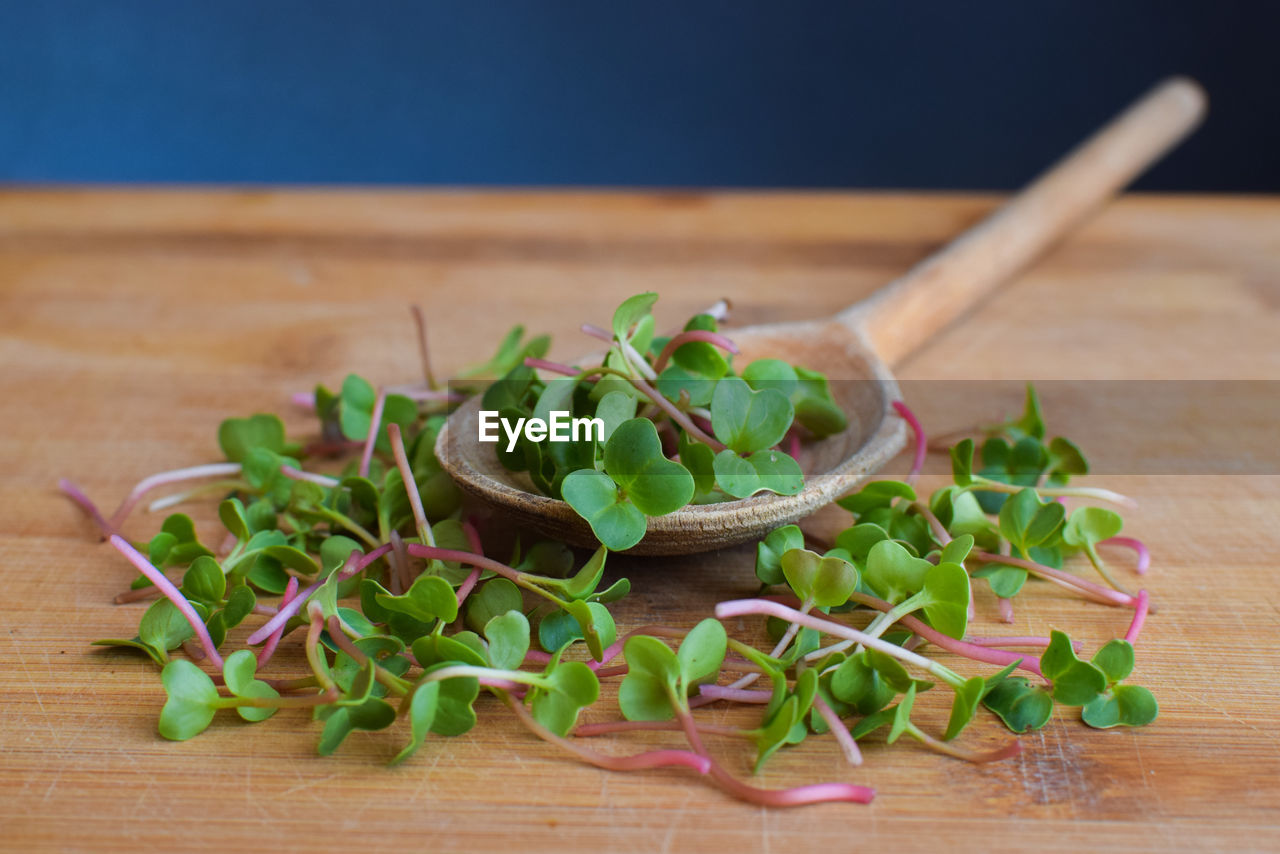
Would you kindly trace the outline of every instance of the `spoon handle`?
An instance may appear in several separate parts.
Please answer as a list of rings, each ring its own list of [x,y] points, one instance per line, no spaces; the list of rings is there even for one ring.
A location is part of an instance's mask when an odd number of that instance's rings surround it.
[[[1094,134],[991,215],[872,296],[841,313],[840,320],[870,341],[875,352],[889,364],[897,363],[968,310],[1048,248],[1191,132],[1205,116],[1206,96],[1198,84],[1187,78],[1170,78],[1159,85]]]

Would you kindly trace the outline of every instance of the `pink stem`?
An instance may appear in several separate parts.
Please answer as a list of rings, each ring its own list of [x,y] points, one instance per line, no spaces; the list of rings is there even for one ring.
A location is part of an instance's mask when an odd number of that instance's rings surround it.
[[[275,630],[284,626],[286,622],[298,612],[308,599],[326,580],[317,580],[303,590],[290,603],[282,603],[279,612],[249,636],[246,642],[250,645],[254,645],[265,642]],[[358,550],[351,552],[343,568],[338,570],[338,581],[342,581],[358,573],[391,551],[391,544],[385,544],[365,555]]]
[[[420,539],[425,543],[432,543],[430,526],[426,518],[417,484],[407,457],[399,424],[387,425],[394,457],[408,497]]]
[[[437,385],[433,374],[429,352],[426,321],[421,307],[416,304],[410,304],[410,311],[415,323],[419,348],[419,352],[424,378],[427,384],[431,389],[435,389]]]
[[[1038,657],[1030,656],[1021,656],[999,649],[989,648],[953,638],[936,630],[913,615],[905,615],[899,621],[914,633],[923,637],[929,642],[942,649],[973,660],[1004,666],[1021,660],[1018,668],[1042,676]],[[884,612],[891,610],[893,606],[889,603],[876,597],[859,593],[854,593],[852,600]]]
[[[913,432],[915,439],[915,449],[912,467],[905,480],[909,484],[914,483],[922,470],[926,457],[928,445],[926,435],[920,422],[910,408],[904,402],[895,400],[891,403],[895,410],[908,424]]]
[[[524,361],[525,366],[536,369],[540,369],[567,376],[576,376],[581,373],[580,369],[561,363],[533,357],[527,357]]]
[[[712,764],[708,758],[686,750],[660,750],[624,757],[608,756],[576,744],[572,740],[559,736],[536,721],[522,703],[511,698],[504,698],[523,724],[541,739],[558,746],[592,765],[611,770],[637,770],[661,767],[680,766],[692,768],[702,774],[708,773]]]
[[[529,650],[526,654],[525,659],[525,663],[531,664],[544,665],[550,663],[553,657],[551,654],[536,650]]]
[[[663,410],[674,422],[678,424],[695,439],[708,445],[718,452],[724,450],[726,446],[698,427],[687,414],[682,412],[664,396],[640,377],[633,377],[629,379],[634,386],[643,392],[656,405]]]
[[[582,332],[590,336],[609,343],[613,343],[613,337],[612,333],[599,327],[589,324],[583,324],[580,328]]]
[[[1136,572],[1140,575],[1147,573],[1150,563],[1150,552],[1144,543],[1136,538],[1121,536],[1117,536],[1099,542],[1099,545],[1112,545],[1126,547],[1135,551],[1137,558]]]
[[[366,478],[368,475],[374,448],[380,430],[383,413],[385,406],[386,395],[385,390],[380,389],[376,397],[371,417],[371,425],[364,446],[358,471],[359,477]]]
[[[692,330],[679,333],[670,339],[659,354],[652,367],[656,373],[661,373],[675,350],[684,344],[694,342],[701,342],[710,344],[735,355],[740,353],[738,347],[728,338],[717,333],[704,330]]]
[[[1134,598],[1127,594],[1097,585],[1066,572],[1031,561],[1005,555],[993,554],[981,551],[974,551],[971,556],[979,561],[1014,566],[1025,569],[1032,574],[1076,590],[1104,604],[1131,606]]]
[[[291,401],[298,406],[310,410],[314,410],[316,405],[316,401],[314,392],[296,392],[291,395]]]
[[[707,685],[700,685],[699,690],[700,695],[710,700],[727,700],[735,702],[756,704],[767,703],[772,699],[772,691],[762,690],[750,690],[735,688],[729,686]]]
[[[264,667],[273,655],[283,634],[285,624],[281,624],[268,638],[258,658],[258,669]],[[280,607],[286,606],[296,597],[299,586],[298,577],[290,577],[280,603]]]
[[[787,433],[787,453],[794,459],[798,460],[801,448],[800,438],[798,432],[793,428]]]
[[[312,472],[308,472],[288,466],[281,465],[280,470],[281,474],[288,478],[295,480],[313,483],[326,488],[336,488],[340,485],[340,481],[334,478]]]
[[[829,704],[819,695],[815,695],[813,702],[814,708],[824,720],[844,753],[849,764],[857,766],[862,764],[862,755],[852,735]]]
[[[1146,589],[1138,590],[1135,600],[1135,611],[1132,621],[1124,639],[1132,644],[1135,643],[1143,626],[1149,610],[1149,596]]]
[[[460,524],[467,539],[473,553],[482,555],[484,552],[483,546],[479,532],[473,523],[468,519],[465,518],[461,520]]]
[[[241,471],[241,465],[237,463],[215,463],[158,473],[140,481],[123,501],[110,518],[110,524],[118,529],[131,510],[147,492],[159,486],[188,480],[218,476],[238,475]]]
[[[397,531],[393,530],[389,537],[392,547],[392,551],[396,558],[393,577],[400,592],[393,591],[397,596],[401,592],[407,591],[413,582],[410,576],[409,557],[403,540]]]
[[[58,488],[82,508],[85,512],[98,526],[104,539],[119,531],[104,518],[97,507],[78,486],[68,479],[63,478],[58,481]]]
[[[967,637],[965,641],[976,646],[1001,648],[1016,647],[1024,647],[1043,648],[1049,646],[1050,638],[1041,636],[1014,636],[1012,637]]]
[[[188,601],[164,574],[117,533],[110,536],[110,543],[160,590],[178,609],[188,621],[210,661],[220,670],[223,664],[223,660],[212,640],[203,621]]]
[[[737,779],[712,759],[709,772],[721,787],[738,798],[753,803],[769,806],[796,806],[814,803],[838,801],[868,803],[874,798],[874,790],[866,787],[840,783],[826,783],[779,790],[767,790],[748,785]],[[676,709],[676,715],[684,730],[687,739],[697,754],[709,757],[700,737],[691,714],[685,709]]]
[[[722,618],[753,613],[773,616],[862,644],[919,666],[925,666],[932,663],[918,656],[903,657],[901,648],[838,623],[804,614],[773,599],[759,598],[718,603],[715,616]],[[906,615],[899,620],[903,625],[940,648],[974,660],[992,664],[1007,665],[1021,659],[1020,668],[1041,676],[1038,657],[1018,656],[1003,650],[986,648],[952,638],[939,632],[914,616]],[[850,600],[886,612],[894,607],[888,602],[866,594],[854,593]]]
[[[477,566],[468,575],[458,589],[456,594],[459,611],[463,604],[475,587],[481,574],[481,569]]]
[[[1014,623],[1014,613],[1011,599],[1003,597],[998,597],[998,605],[1002,621],[1007,624]]]
[[[465,395],[453,392],[429,389],[397,388],[392,392],[415,401],[440,401],[453,403],[466,400]]]

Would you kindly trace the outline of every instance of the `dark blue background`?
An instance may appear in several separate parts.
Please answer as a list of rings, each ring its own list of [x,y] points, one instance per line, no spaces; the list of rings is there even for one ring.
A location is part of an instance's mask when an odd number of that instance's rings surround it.
[[[1211,94],[1211,118],[1202,132],[1143,181],[1146,188],[1280,191],[1280,112],[1278,108],[1280,4],[1267,2],[867,2],[542,0],[386,2],[115,0],[0,0],[0,180],[24,182],[256,182],[1009,188],[1017,185],[1156,80],[1175,71],[1199,77]]]

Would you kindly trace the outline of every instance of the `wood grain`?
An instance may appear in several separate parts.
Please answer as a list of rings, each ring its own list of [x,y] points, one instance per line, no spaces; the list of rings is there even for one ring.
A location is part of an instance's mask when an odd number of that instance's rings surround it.
[[[1143,731],[1091,731],[1062,712],[1010,762],[975,768],[905,745],[868,747],[866,764],[849,770],[828,741],[816,739],[776,757],[758,782],[769,787],[840,778],[877,787],[874,804],[767,811],[736,803],[688,772],[614,774],[580,766],[525,734],[495,703],[481,703],[482,726],[458,740],[434,739],[405,767],[385,769],[400,734],[357,735],[332,759],[314,756],[315,726],[297,712],[251,728],[227,718],[190,743],[164,743],[154,729],[163,694],[153,667],[131,655],[89,648],[91,639],[132,631],[139,611],[109,603],[132,575],[52,485],[65,474],[109,506],[147,473],[214,459],[216,423],[223,417],[277,409],[298,434],[311,429],[307,414],[288,408],[288,394],[354,371],[386,383],[413,379],[418,371],[407,302],[426,308],[441,369],[476,360],[514,320],[557,334],[556,356],[580,353],[577,323],[603,320],[619,299],[644,288],[661,291],[660,319],[673,320],[727,294],[739,324],[829,316],[898,273],[990,210],[988,197],[824,194],[30,191],[0,192],[0,460],[0,564],[5,594],[0,607],[0,847],[16,850],[407,847],[411,850],[837,850],[1273,850],[1280,845],[1280,656],[1273,638],[1280,614],[1274,563],[1280,547],[1280,477],[1104,474],[1095,480],[1139,498],[1128,527],[1154,551],[1147,585],[1159,605],[1141,641],[1136,677],[1161,699],[1161,720]],[[1280,379],[1280,199],[1124,198],[1008,290],[902,366],[900,379]],[[616,561],[636,590],[619,612],[623,628],[655,620],[690,626],[718,600],[752,591],[751,552],[740,549],[700,556]],[[979,631],[1029,633],[1063,625],[1092,646],[1124,630],[1125,614],[1037,588],[1008,628],[993,621],[994,602],[978,593]],[[966,737],[979,746],[1005,737],[989,720]],[[728,764],[746,773],[748,759],[735,744],[719,745]],[[837,530],[840,514],[826,510],[810,523],[817,532]],[[126,531],[141,538],[159,521],[139,513]],[[194,512],[208,531],[209,507]]]

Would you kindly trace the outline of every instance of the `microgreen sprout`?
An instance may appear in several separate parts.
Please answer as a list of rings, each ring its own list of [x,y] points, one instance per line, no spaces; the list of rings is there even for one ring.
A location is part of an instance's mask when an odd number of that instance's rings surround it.
[[[890,744],[905,736],[929,749],[970,762],[998,761],[1018,753],[1017,739],[989,752],[966,747],[962,734],[988,710],[1014,734],[1043,727],[1058,706],[1075,706],[1090,727],[1144,726],[1159,712],[1151,692],[1127,682],[1136,663],[1133,648],[1150,610],[1149,593],[1120,590],[1097,548],[1114,544],[1135,550],[1141,574],[1150,558],[1141,542],[1118,536],[1123,520],[1112,510],[1087,506],[1067,512],[1053,495],[1115,500],[1113,492],[1065,484],[1088,467],[1081,452],[1061,436],[1048,441],[1034,389],[1022,416],[989,431],[976,472],[973,442],[952,449],[953,482],[925,497],[910,482],[876,480],[837,502],[852,515],[849,526],[823,545],[792,524],[770,532],[756,547],[757,596],[725,601],[691,629],[652,623],[620,634],[609,606],[631,590],[625,577],[606,580],[609,555],[641,541],[649,520],[691,504],[797,492],[804,482],[796,456],[803,441],[841,431],[847,424],[820,374],[770,358],[735,367],[738,348],[719,328],[728,305],[720,304],[669,335],[655,334],[654,294],[641,294],[620,305],[608,329],[582,327],[610,345],[602,364],[580,368],[545,359],[550,341],[513,328],[491,359],[463,374],[494,408],[527,417],[561,409],[602,420],[604,434],[549,450],[529,440],[498,456],[549,495],[565,499],[589,524],[603,546],[588,555],[548,540],[509,544],[481,535],[433,451],[438,430],[461,394],[440,388],[430,366],[423,315],[415,309],[425,384],[380,387],[352,374],[336,394],[321,386],[301,400],[319,419],[319,437],[305,444],[289,441],[274,414],[226,419],[216,433],[224,461],[144,477],[109,519],[68,480],[58,484],[140,574],[118,602],[148,599],[135,635],[97,643],[143,653],[158,667],[167,698],[159,718],[159,735],[176,741],[195,737],[228,711],[253,724],[295,709],[313,716],[320,755],[332,754],[355,731],[405,730],[391,764],[409,762],[436,737],[458,736],[481,724],[476,700],[484,693],[498,698],[533,735],[596,767],[629,772],[671,766],[691,769],[736,798],[774,807],[872,800],[872,789],[839,781],[768,790],[739,779],[708,750],[704,737],[753,751],[757,773],[779,752],[827,734],[850,766],[865,761],[858,741],[887,727]],[[1100,604],[1133,609],[1127,631],[1088,657],[1067,635],[974,637],[975,583],[989,584],[1003,616],[1040,578]],[[208,480],[152,504],[159,510],[218,493],[216,550],[201,542],[191,516],[173,512],[147,542],[129,543],[119,527],[151,489]],[[685,743],[614,756],[583,746],[587,736],[662,732]],[[948,693],[951,714],[936,734],[912,719],[917,694],[937,688]],[[709,704],[739,703],[752,720],[740,726],[700,719]],[[917,440],[909,481],[919,475],[927,448],[924,430],[910,409],[894,403]],[[763,616],[755,642],[728,635],[724,622]],[[309,462],[320,453],[339,458],[317,472]],[[1084,579],[1075,570],[1091,566],[1107,584]]]

